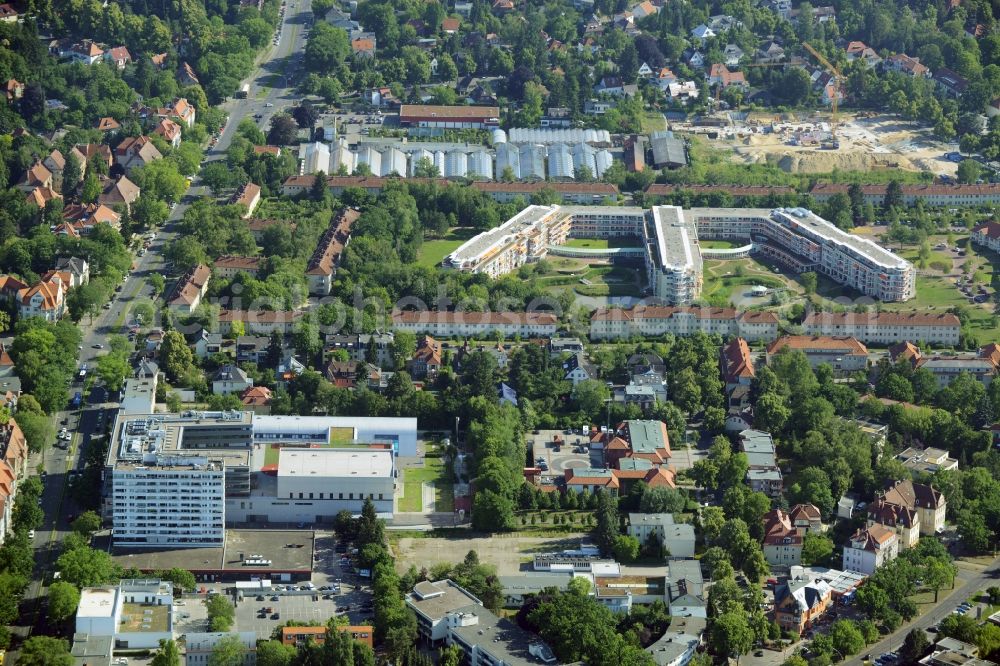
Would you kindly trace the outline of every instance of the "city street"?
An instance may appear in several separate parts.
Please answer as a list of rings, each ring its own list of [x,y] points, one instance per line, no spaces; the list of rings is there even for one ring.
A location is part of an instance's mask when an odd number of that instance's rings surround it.
[[[866,654],[879,655],[883,653],[899,649],[909,630],[916,628],[925,629],[937,624],[954,610],[956,606],[977,592],[996,583],[1000,576],[1000,558],[996,558],[981,571],[974,574],[963,583],[959,577],[954,590],[946,589],[941,590],[938,604],[930,610],[913,621],[900,627],[897,631],[884,638],[877,643],[866,648]],[[844,661],[845,666],[861,666],[863,654]]]
[[[280,111],[294,99],[294,86],[299,74],[304,71],[303,54],[306,40],[307,26],[313,22],[313,16],[310,0],[288,0],[279,41],[265,57],[255,74],[248,79],[250,89],[247,99],[229,99],[219,107],[228,113],[229,119],[213,149],[207,153],[207,161],[223,159],[241,121],[245,118],[260,115],[258,125],[266,131],[271,116]]]
[[[35,535],[35,576],[25,593],[20,620],[13,630],[23,636],[30,635],[33,627],[43,616],[43,599],[61,543],[69,531],[69,524],[78,511],[68,492],[69,471],[82,468],[86,448],[102,417],[106,423],[111,419],[117,403],[86,404],[82,409],[62,411],[54,415],[56,430],[64,426],[74,434],[67,450],[51,446],[33,457],[29,466],[31,473],[42,463],[46,478],[41,503],[46,519]],[[283,20],[279,42],[268,52],[253,75],[248,80],[252,87],[249,99],[232,99],[223,105],[230,119],[214,149],[207,153],[206,161],[223,158],[241,119],[259,113],[264,117],[261,122],[265,127],[270,116],[280,108],[279,103],[291,96],[293,79],[301,65],[301,54],[305,41],[305,26],[313,21],[309,0],[291,0]],[[78,362],[93,367],[97,357],[105,352],[94,345],[105,344],[108,335],[127,333],[128,312],[138,301],[152,298],[152,290],[145,278],[153,272],[167,275],[163,253],[176,234],[175,227],[189,205],[210,192],[194,178],[192,185],[173,209],[166,223],[142,257],[137,257],[121,289],[112,301],[110,307],[94,317],[86,317],[79,323],[82,339]],[[67,397],[68,401],[83,385],[74,382]],[[104,392],[100,391],[94,396],[104,399]]]

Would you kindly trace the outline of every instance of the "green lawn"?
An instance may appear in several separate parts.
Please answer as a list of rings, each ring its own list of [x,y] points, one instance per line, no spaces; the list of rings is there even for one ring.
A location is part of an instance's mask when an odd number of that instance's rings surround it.
[[[731,249],[745,245],[747,243],[737,243],[725,240],[702,240],[698,242],[702,248],[709,249]]]
[[[642,119],[642,129],[644,133],[648,133],[666,130],[667,127],[666,120],[661,113],[650,111],[645,114]]]
[[[443,259],[467,240],[477,234],[474,229],[466,228],[457,228],[452,230],[442,239],[424,241],[418,250],[417,261],[419,265],[434,268],[438,267]]]
[[[408,468],[404,470],[404,495],[399,499],[398,511],[405,512],[419,512],[423,510],[422,503],[422,483],[434,482],[435,492],[435,511],[442,512],[452,512],[454,508],[453,483],[447,475],[447,470],[442,457],[425,457],[423,468]]]
[[[568,247],[591,249],[626,248],[641,247],[641,243],[637,239],[630,237],[616,237],[608,239],[572,238],[568,239],[564,245]]]
[[[769,271],[767,267],[750,258],[733,260],[719,260],[705,263],[702,297],[712,305],[718,307],[728,306],[734,293],[739,287],[762,286],[774,289],[786,288],[790,285],[780,276]]]

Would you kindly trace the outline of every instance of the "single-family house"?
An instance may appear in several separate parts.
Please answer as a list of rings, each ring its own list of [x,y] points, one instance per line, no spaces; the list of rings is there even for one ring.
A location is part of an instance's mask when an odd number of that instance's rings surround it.
[[[251,386],[243,391],[240,396],[241,401],[245,408],[257,414],[266,415],[270,413],[270,407],[272,399],[272,393],[269,388],[262,386]]]
[[[713,86],[720,86],[724,89],[731,87],[737,87],[743,89],[749,89],[749,85],[742,71],[730,71],[726,65],[722,63],[716,63],[711,66],[708,79],[709,84]]]
[[[15,102],[22,98],[25,88],[25,84],[12,78],[7,80],[4,85],[7,101],[10,103]]]
[[[737,67],[745,55],[744,51],[736,44],[731,43],[726,45],[723,51],[723,60],[725,65],[729,67]]]
[[[240,394],[253,386],[253,381],[242,369],[235,365],[226,364],[220,367],[212,377],[212,388],[213,394],[219,395]]]
[[[588,361],[584,353],[574,353],[563,364],[564,376],[564,380],[570,381],[574,387],[581,382],[587,380],[596,380],[599,376],[598,368]]]
[[[11,23],[17,22],[19,15],[16,9],[14,9],[12,5],[8,3],[0,4],[0,22]]]
[[[123,140],[115,149],[115,160],[127,173],[131,173],[135,168],[145,166],[156,160],[164,158],[162,154],[156,147],[149,136],[143,135],[136,137],[129,137]]]
[[[708,39],[714,38],[716,34],[710,27],[703,23],[698,25],[690,31],[691,37],[703,48]]]
[[[104,60],[119,70],[124,70],[132,61],[131,54],[125,46],[119,46],[108,49],[104,54]]]
[[[130,211],[131,204],[137,200],[141,191],[139,187],[125,176],[122,176],[116,180],[110,179],[106,180],[101,193],[98,198],[98,203],[110,207],[121,206]]]
[[[884,60],[883,65],[887,70],[902,73],[911,76],[927,78],[931,78],[931,73],[930,69],[921,63],[919,58],[911,57],[905,54],[894,54]]]
[[[170,145],[175,149],[180,145],[182,137],[182,130],[179,124],[168,118],[162,118],[153,129],[153,133],[161,137]]]

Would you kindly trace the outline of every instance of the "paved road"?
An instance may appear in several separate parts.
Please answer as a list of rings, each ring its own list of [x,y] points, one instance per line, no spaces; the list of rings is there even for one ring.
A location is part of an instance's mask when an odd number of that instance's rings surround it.
[[[938,605],[875,644],[866,648],[866,653],[875,656],[894,650],[898,650],[909,631],[915,628],[925,629],[938,623],[947,616],[961,603],[978,591],[997,583],[1000,578],[1000,558],[996,558],[981,572],[975,573],[963,583],[957,584],[954,590],[942,589]],[[845,661],[845,666],[859,666],[863,663],[862,654]]]
[[[266,130],[271,116],[298,98],[294,91],[294,87],[303,69],[303,55],[308,26],[314,21],[310,0],[288,0],[279,40],[267,55],[257,70],[247,81],[250,85],[248,99],[229,99],[220,107],[228,113],[229,119],[216,145],[208,154],[208,161],[223,159],[241,121],[245,118],[260,115],[257,124]]]

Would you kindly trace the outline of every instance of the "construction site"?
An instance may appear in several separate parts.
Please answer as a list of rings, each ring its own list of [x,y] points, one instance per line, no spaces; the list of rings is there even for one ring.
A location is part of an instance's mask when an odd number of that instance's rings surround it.
[[[903,120],[895,116],[879,114],[849,114],[841,112],[835,126],[831,114],[819,112],[777,114],[761,112],[723,112],[690,121],[671,123],[671,130],[708,137],[712,146],[729,150],[737,161],[748,164],[759,163],[772,164],[789,173],[828,173],[834,170],[864,170],[888,168],[930,172],[937,176],[954,177],[958,165],[951,156],[959,150],[956,142],[941,142],[933,136],[932,128],[918,122]]]

